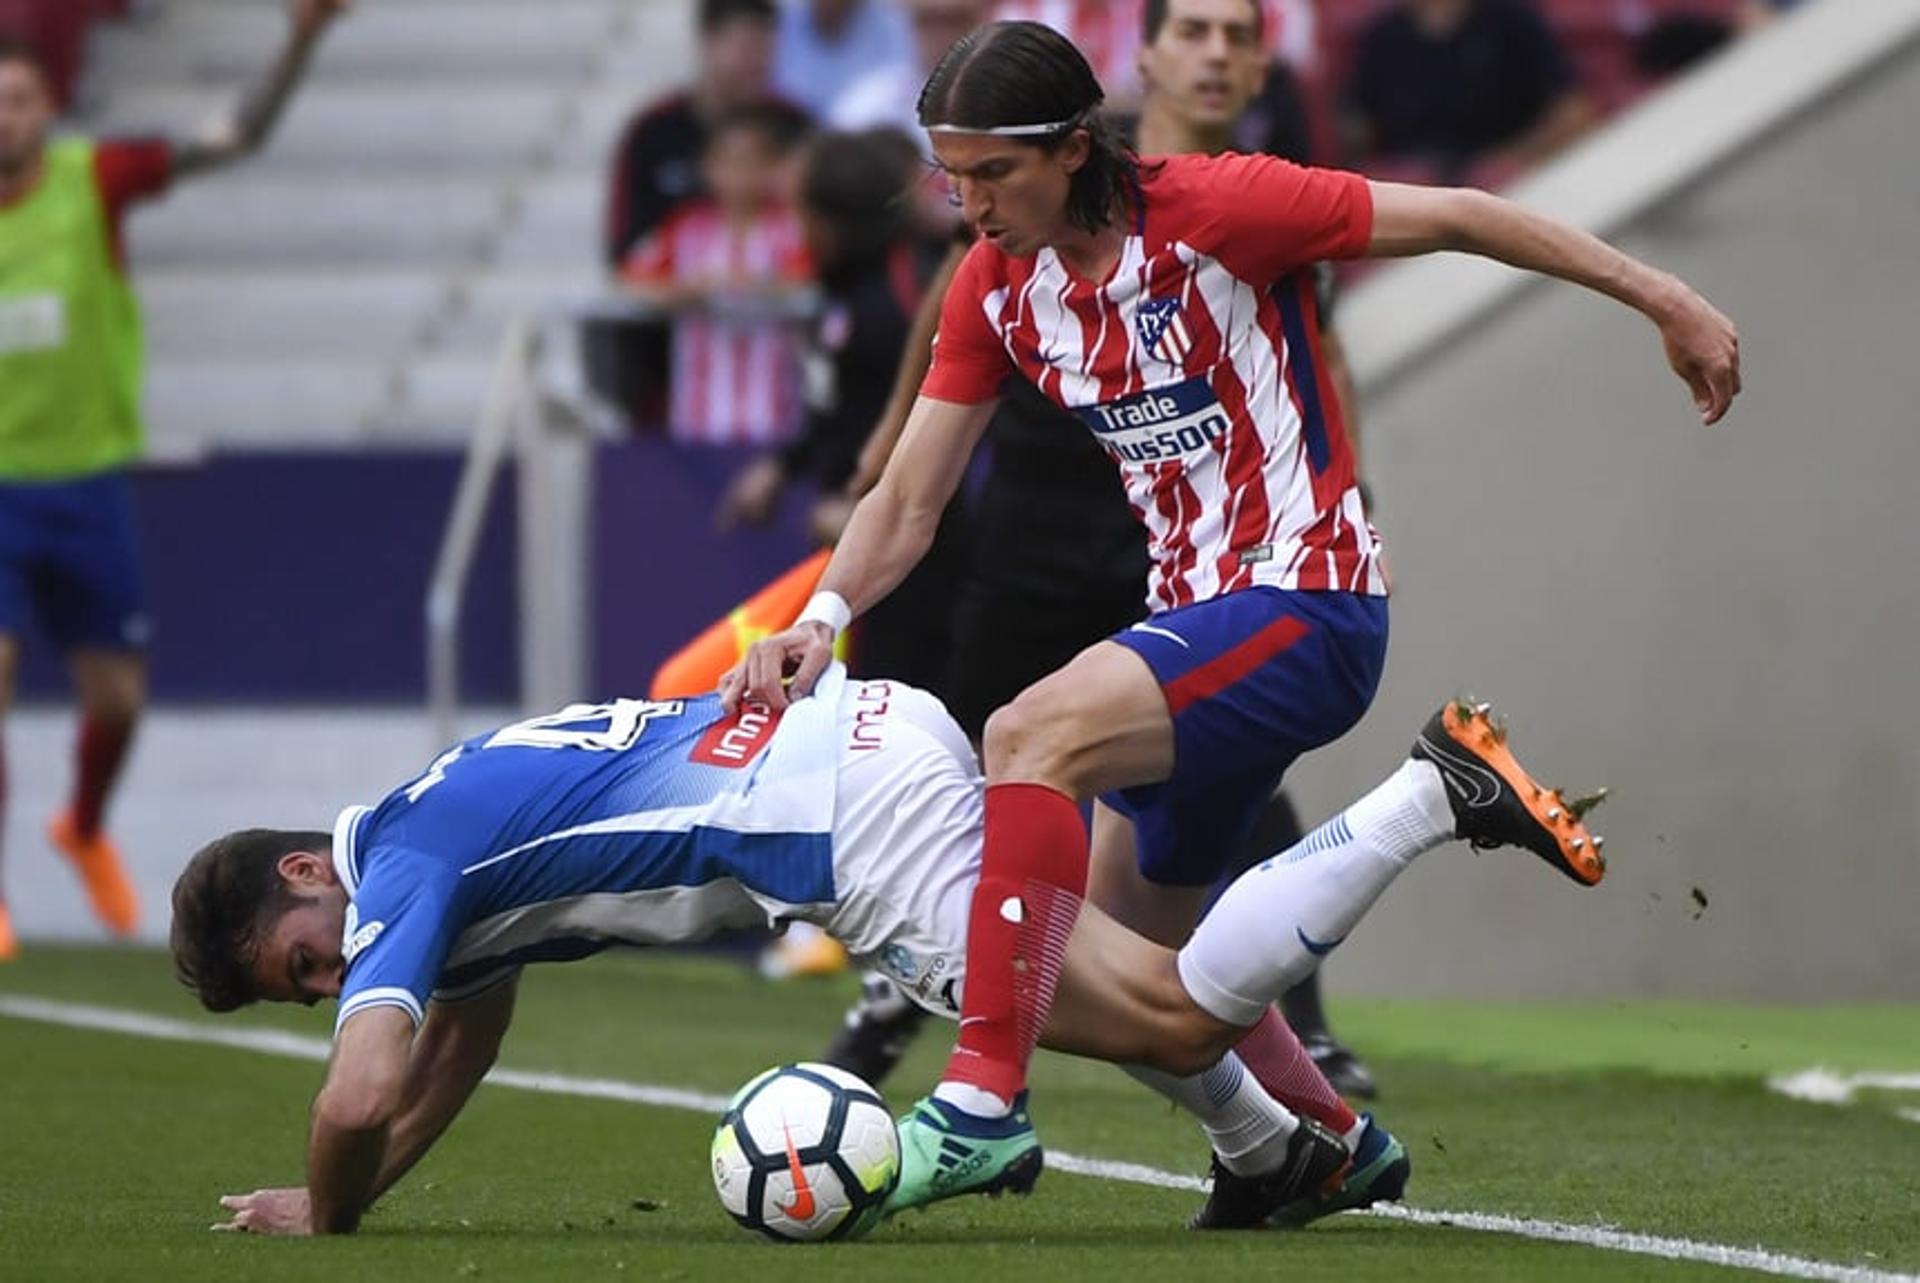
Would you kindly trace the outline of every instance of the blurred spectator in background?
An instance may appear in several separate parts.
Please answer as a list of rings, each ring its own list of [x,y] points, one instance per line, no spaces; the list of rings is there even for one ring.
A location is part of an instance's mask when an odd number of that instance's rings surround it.
[[[94,912],[115,934],[130,935],[138,924],[138,899],[101,824],[145,701],[147,620],[131,486],[125,471],[145,447],[139,404],[144,351],[139,313],[122,256],[121,220],[132,203],[162,194],[173,181],[196,176],[250,154],[266,142],[328,24],[345,8],[345,0],[294,0],[288,39],[269,72],[244,94],[237,107],[192,138],[100,141],[72,138],[49,142],[56,104],[40,57],[25,44],[0,40],[0,714],[10,704],[22,630],[32,616],[67,657],[81,707],[73,798],[49,826],[49,838],[81,872]],[[4,900],[0,900],[0,961],[14,956],[17,946]],[[0,798],[4,798],[4,758],[0,756]]]
[[[713,121],[737,108],[779,101],[771,87],[778,15],[774,0],[699,0],[697,13],[698,59],[695,82],[642,108],[627,125],[615,149],[609,183],[603,253],[606,263],[617,270],[644,238],[657,229],[676,208],[706,194],[701,162]],[[583,327],[582,343],[587,379],[598,395],[637,427],[657,429],[666,415],[671,360],[669,335],[657,321],[606,319]],[[785,107],[798,126],[806,117],[800,107]]]
[[[1579,86],[1566,53],[1541,16],[1524,0],[1398,0],[1363,33],[1344,99],[1354,152],[1374,169],[1407,166],[1408,176],[1446,183],[1473,179],[1490,186],[1553,155],[1583,133],[1594,120],[1594,110]]]
[[[803,479],[816,489],[814,535],[822,544],[836,541],[850,507],[842,492],[851,477],[868,434],[885,409],[915,312],[941,246],[929,246],[914,234],[910,198],[921,169],[914,141],[896,130],[824,135],[809,148],[799,191],[807,246],[818,268],[823,303],[807,343],[805,432],[785,450],[765,454],[740,474],[722,504],[721,524],[767,521],[787,483]],[[856,676],[888,676],[944,695],[954,597],[967,555],[961,499],[955,498],[940,526],[928,558],[909,575],[891,601],[865,616],[854,629],[849,667]]]
[[[920,91],[935,65],[955,42],[994,16],[992,0],[904,0],[911,24],[914,57],[907,62],[876,69],[849,84],[828,112],[827,121],[837,131],[854,131],[883,127],[899,130],[916,140],[924,156],[931,154],[916,111]]]
[[[996,20],[1031,20],[1045,24],[1069,37],[1087,58],[1106,91],[1109,109],[1127,115],[1138,109],[1141,89],[1138,68],[1143,0],[1000,0],[992,16]]]
[[[704,193],[700,163],[713,122],[733,109],[774,100],[772,82],[778,13],[773,0],[700,0],[698,11],[699,52],[696,79],[691,87],[671,93],[641,110],[627,126],[616,148],[610,182],[604,252],[608,265],[617,267],[642,238],[659,226],[676,206]],[[787,107],[795,118],[805,118],[799,107]]]
[[[634,293],[673,312],[667,422],[670,435],[688,444],[731,445],[784,443],[798,430],[802,408],[796,335],[787,319],[812,277],[801,226],[787,197],[792,185],[790,162],[801,137],[791,111],[773,102],[736,107],[713,123],[699,164],[705,196],[682,203],[628,255],[620,274]]]
[[[914,58],[909,26],[897,0],[784,0],[781,10],[773,85],[778,93],[819,119],[827,116],[832,100],[854,81],[878,69],[910,65]]]

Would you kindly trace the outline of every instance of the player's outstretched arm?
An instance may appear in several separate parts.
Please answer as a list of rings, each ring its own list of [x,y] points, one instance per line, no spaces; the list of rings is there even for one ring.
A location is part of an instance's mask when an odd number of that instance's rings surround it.
[[[1588,233],[1483,191],[1371,182],[1374,216],[1370,257],[1406,256],[1444,250],[1469,252],[1589,287],[1640,311],[1659,328],[1670,365],[1689,387],[1704,423],[1711,424],[1722,418],[1741,387],[1738,333],[1732,322],[1681,280],[1630,257]]]
[[[307,1162],[312,1234],[352,1233],[372,1200],[374,1186],[383,1163],[390,1126],[401,1109],[415,1027],[411,1015],[397,1006],[376,1006],[352,1013],[336,1034],[326,1081],[313,1105]]]
[[[267,74],[248,88],[235,107],[174,148],[174,178],[194,176],[242,159],[261,148],[269,139],[288,101],[303,79],[315,48],[328,26],[347,9],[349,0],[292,0],[288,39]]]
[[[996,402],[967,405],[921,397],[916,403],[900,443],[878,485],[856,507],[822,577],[819,593],[837,595],[854,618],[890,593],[925,555]],[[763,702],[774,710],[784,709],[792,699],[806,696],[831,660],[835,626],[804,617],[799,624],[754,644],[740,662],[722,676],[718,690],[729,713],[745,698]],[[781,683],[791,674],[790,688]]]
[[[371,1193],[376,1200],[404,1176],[445,1132],[497,1059],[499,1048],[512,1018],[518,983],[518,976],[481,995],[458,1004],[432,1003],[414,1044],[408,1066],[401,1113],[390,1124],[382,1163]]]
[[[434,1003],[412,1044],[402,1091],[403,1106],[388,1126],[381,1160],[367,1202],[377,1199],[411,1169],[445,1131],[492,1066],[513,1012],[518,977],[478,997],[457,1005]],[[211,1228],[220,1231],[303,1235],[315,1232],[309,1188],[303,1186],[229,1195],[219,1200],[232,1216]]]

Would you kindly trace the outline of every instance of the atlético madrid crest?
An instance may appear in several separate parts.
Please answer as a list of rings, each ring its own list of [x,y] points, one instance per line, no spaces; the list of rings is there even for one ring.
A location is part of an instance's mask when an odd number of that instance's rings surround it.
[[[1136,306],[1136,329],[1143,351],[1152,358],[1176,366],[1181,365],[1191,350],[1192,344],[1181,314],[1181,304],[1177,298],[1144,299]]]

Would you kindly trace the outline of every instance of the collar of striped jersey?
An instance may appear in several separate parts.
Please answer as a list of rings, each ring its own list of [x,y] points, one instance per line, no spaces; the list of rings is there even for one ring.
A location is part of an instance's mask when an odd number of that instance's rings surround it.
[[[356,832],[361,819],[371,812],[371,808],[363,805],[348,806],[338,814],[333,830],[332,861],[335,872],[350,900],[357,897],[358,873],[355,845]]]

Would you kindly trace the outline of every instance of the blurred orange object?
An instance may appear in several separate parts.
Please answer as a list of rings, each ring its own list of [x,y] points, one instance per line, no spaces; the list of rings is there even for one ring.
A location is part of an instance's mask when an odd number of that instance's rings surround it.
[[[654,676],[649,698],[660,699],[709,693],[717,687],[720,677],[740,659],[754,642],[792,625],[816,589],[832,552],[823,548],[778,577],[705,631],[661,665]]]

